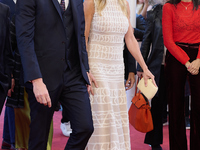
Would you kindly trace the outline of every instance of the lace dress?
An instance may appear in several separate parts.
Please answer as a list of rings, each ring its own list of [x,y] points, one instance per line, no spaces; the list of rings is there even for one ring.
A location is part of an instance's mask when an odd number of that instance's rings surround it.
[[[129,125],[127,107],[127,103],[125,90],[124,83],[124,65],[123,60],[124,38],[125,35],[128,30],[129,23],[127,18],[122,11],[120,5],[118,4],[118,0],[107,0],[106,7],[102,11],[100,16],[96,9],[96,3],[95,6],[95,11],[91,25],[91,28],[89,38],[88,51],[90,71],[94,76],[98,84],[98,89],[93,86],[94,92],[94,96],[90,95],[91,101],[92,110],[94,125],[95,130],[93,134],[89,141],[86,149],[91,150],[130,150],[130,144]]]

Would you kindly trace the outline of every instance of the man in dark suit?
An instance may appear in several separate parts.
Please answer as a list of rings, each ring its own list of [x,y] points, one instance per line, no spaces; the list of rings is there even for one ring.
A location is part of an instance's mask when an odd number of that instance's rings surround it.
[[[55,107],[59,99],[71,123],[72,132],[64,150],[84,150],[87,143],[94,129],[93,125],[89,95],[87,91],[87,88],[90,83],[88,78],[89,74],[88,58],[86,50],[84,32],[85,26],[84,21],[83,4],[83,0],[61,0],[63,8],[59,4],[60,0],[17,0],[16,11],[17,11],[16,20],[16,31],[18,47],[21,57],[24,73],[25,86],[29,96],[29,101],[31,112],[31,118],[29,144],[29,150],[45,150],[46,148],[50,125]]]
[[[10,22],[9,17],[10,13],[9,12],[9,7],[1,3],[0,4],[0,115],[5,101],[5,100],[11,81],[11,71],[13,64],[13,54],[11,49],[10,40],[10,35],[9,26]]]

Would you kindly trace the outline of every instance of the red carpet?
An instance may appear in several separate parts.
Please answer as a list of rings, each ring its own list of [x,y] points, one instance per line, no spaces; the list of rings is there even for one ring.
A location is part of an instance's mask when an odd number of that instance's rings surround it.
[[[62,134],[60,128],[61,112],[55,112],[54,117],[54,134],[53,139],[52,150],[63,150],[68,139],[68,138],[63,135]],[[131,126],[130,126],[131,144],[131,150],[151,150],[151,149],[148,145],[143,143],[145,134],[137,131]],[[168,130],[168,126],[164,126],[163,129],[163,144],[161,145],[163,149],[164,150],[169,150]],[[4,109],[0,118],[0,133],[1,137],[2,137],[3,127],[3,123]],[[189,142],[189,130],[187,130],[187,134],[188,144]],[[0,139],[0,143],[2,142],[2,138],[1,138]]]

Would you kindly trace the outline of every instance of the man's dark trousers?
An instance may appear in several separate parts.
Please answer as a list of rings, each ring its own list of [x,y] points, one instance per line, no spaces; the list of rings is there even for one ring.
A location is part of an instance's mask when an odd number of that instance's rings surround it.
[[[50,108],[41,104],[37,102],[34,95],[32,91],[32,84],[28,83],[26,87],[29,96],[29,100],[31,111],[31,123],[30,127],[29,150],[46,150],[47,141],[49,133],[50,125],[54,110],[59,98],[61,103],[63,108],[64,108],[68,118],[69,118],[73,132],[71,134],[67,144],[64,150],[83,150],[87,143],[93,131],[93,123],[91,115],[91,110],[90,103],[87,90],[86,83],[81,74],[79,65],[78,65],[71,70],[68,68],[64,71],[63,82],[53,91],[49,91],[50,96],[52,101],[52,107]]]

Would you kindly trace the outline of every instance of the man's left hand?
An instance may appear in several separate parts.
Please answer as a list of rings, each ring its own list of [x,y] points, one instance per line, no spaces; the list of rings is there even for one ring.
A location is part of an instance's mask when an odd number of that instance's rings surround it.
[[[132,72],[130,72],[128,76],[128,78],[125,85],[126,89],[127,90],[131,89],[133,86],[135,82],[135,74]]]

